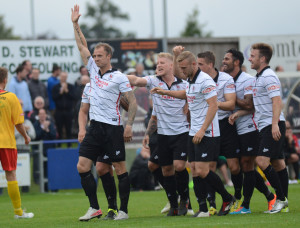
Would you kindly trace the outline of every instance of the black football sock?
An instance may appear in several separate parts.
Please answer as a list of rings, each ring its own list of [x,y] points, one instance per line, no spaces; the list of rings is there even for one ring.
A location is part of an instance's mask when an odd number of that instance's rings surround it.
[[[247,209],[249,209],[250,201],[253,194],[254,189],[255,185],[255,173],[254,171],[250,171],[248,172],[244,172],[243,192],[244,199],[243,202],[242,206],[243,206]]]
[[[254,173],[255,171],[255,177],[256,179],[255,184],[255,188],[263,194],[264,194],[267,200],[270,201],[274,199],[274,195],[269,189],[266,185],[263,178],[255,168]]]
[[[130,192],[130,182],[128,174],[128,172],[126,172],[118,176],[119,184],[119,195],[121,204],[120,205],[120,210],[125,211],[123,212],[128,213],[128,204]]]
[[[115,210],[117,210],[116,189],[115,181],[113,175],[112,177],[109,172],[104,175],[100,176],[102,183],[103,188],[107,199],[108,204],[108,208]]]
[[[241,169],[240,171],[237,175],[231,174],[231,179],[233,183],[235,191],[234,195],[236,199],[241,199],[242,195],[241,194],[243,183],[243,174]]]
[[[152,173],[156,180],[160,183],[163,188],[165,188],[164,185],[164,178],[163,176],[161,167],[158,168],[152,172]]]
[[[177,202],[178,196],[176,190],[176,180],[175,175],[171,175],[173,176],[168,176],[164,177],[165,189],[167,196],[171,205],[171,208],[178,208],[178,200]]]
[[[207,184],[207,186],[206,186],[208,194],[207,195],[207,200],[209,203],[211,208],[212,207],[216,208],[215,194],[215,190],[210,186],[212,185]]]
[[[279,178],[278,174],[275,171],[271,165],[270,165],[264,170],[263,171],[271,185],[274,189],[277,195],[277,198],[282,201],[286,200],[285,199],[285,198],[282,188]]]
[[[208,210],[206,202],[207,191],[206,188],[207,182],[206,184],[205,180],[200,177],[193,177],[194,189],[195,194],[199,205],[199,211],[203,212],[207,212]]]
[[[99,209],[99,206],[97,198],[97,187],[96,182],[93,175],[92,175],[91,171],[90,171],[83,173],[79,173],[79,174],[81,178],[81,184],[85,192],[86,196],[88,196],[89,202],[91,207],[95,209]]]
[[[208,174],[205,178],[206,182],[212,186],[214,190],[220,194],[224,202],[228,202],[228,201],[232,200],[232,196],[228,193],[223,184],[219,176],[215,173],[211,171],[210,170]]]
[[[283,193],[286,198],[288,198],[288,190],[289,180],[288,175],[287,168],[284,168],[284,169],[278,172],[277,173],[279,177],[280,182],[282,187]]]
[[[188,191],[189,175],[186,169],[184,169],[184,170],[180,172],[176,171],[175,173],[177,188],[178,193],[180,196],[181,200],[187,201],[186,200],[188,199]]]

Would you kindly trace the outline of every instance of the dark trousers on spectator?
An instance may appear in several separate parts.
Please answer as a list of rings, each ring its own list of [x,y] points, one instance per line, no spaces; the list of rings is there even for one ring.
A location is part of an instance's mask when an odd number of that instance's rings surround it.
[[[62,139],[63,133],[63,129],[65,126],[65,130],[67,139],[70,139],[71,137],[71,131],[72,125],[73,113],[72,111],[62,110],[56,109],[55,114],[55,120],[57,131],[59,135],[59,139]]]

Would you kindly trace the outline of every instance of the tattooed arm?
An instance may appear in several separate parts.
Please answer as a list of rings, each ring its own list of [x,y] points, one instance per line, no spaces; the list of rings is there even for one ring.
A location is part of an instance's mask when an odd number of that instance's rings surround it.
[[[71,15],[71,19],[73,23],[75,38],[80,54],[84,64],[87,65],[88,61],[88,60],[91,55],[87,47],[87,43],[85,38],[82,32],[78,23],[79,17],[80,19],[81,14],[79,14],[79,6],[75,4],[74,9],[71,9],[72,14]]]
[[[80,143],[82,142],[84,138],[86,133],[86,129],[88,114],[90,106],[90,104],[88,103],[81,103],[81,104],[78,117],[79,132],[78,133],[78,140]]]
[[[124,132],[124,141],[126,142],[130,142],[132,139],[132,127],[136,113],[137,109],[137,105],[135,96],[133,92],[134,91],[124,92],[124,98],[127,100],[129,104],[128,109],[128,118]]]
[[[145,135],[143,141],[143,145],[145,148],[149,148],[149,139],[152,134],[157,130],[157,117],[153,115],[152,115],[149,121],[147,129],[145,133]]]

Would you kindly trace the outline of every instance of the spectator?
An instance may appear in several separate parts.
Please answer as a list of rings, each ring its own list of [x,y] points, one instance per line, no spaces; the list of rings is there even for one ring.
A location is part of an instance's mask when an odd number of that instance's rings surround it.
[[[24,108],[23,106],[23,110],[25,115],[25,118],[29,112],[33,110],[31,98],[28,86],[26,82],[24,81],[28,72],[28,71],[24,66],[20,65],[19,65],[16,70],[16,76],[13,77],[10,82],[8,89],[10,92],[15,93],[18,98],[23,100]]]
[[[280,65],[279,65],[275,67],[275,72],[284,72],[284,68]]]
[[[130,183],[132,188],[132,190],[136,191],[147,190],[154,190],[154,186],[153,177],[149,169],[148,168],[148,161],[150,157],[150,149],[149,149],[142,147],[142,149],[140,149],[138,154],[135,159],[131,167],[129,174]]]
[[[136,76],[140,77],[144,77],[145,76],[144,71],[144,65],[141,63],[137,63],[135,67]]]
[[[16,142],[18,153],[29,153],[30,151],[30,146],[25,144],[25,140],[23,136],[19,133],[19,132],[15,127],[15,134]],[[25,129],[31,140],[34,140],[36,136],[35,130],[30,120],[26,119],[25,119],[23,124]],[[29,186],[22,186],[22,192],[29,192]],[[23,102],[20,98],[19,100],[22,108],[23,108]]]
[[[34,123],[34,127],[36,132],[36,139],[37,141],[42,140],[52,140],[56,139],[56,131],[54,123],[48,119],[47,120],[47,115],[45,109],[40,109],[39,112],[38,116],[38,120]],[[38,183],[39,179],[39,171],[38,173],[39,167],[39,161],[38,156],[34,156],[33,159],[33,169],[34,175],[33,175],[35,183]],[[55,146],[52,144],[44,144],[43,147],[43,154],[46,158],[47,156],[47,151],[49,148],[53,148]],[[47,178],[47,164],[45,161],[43,165],[44,173],[44,177]],[[47,185],[45,185],[45,191],[47,191]]]
[[[86,67],[82,65],[79,69],[80,75],[76,80],[74,84],[75,88],[79,87],[81,84],[81,78],[83,75],[87,75],[87,76],[89,75],[88,71]]]
[[[53,87],[57,84],[59,84],[59,81],[57,77],[59,76],[61,72],[61,68],[56,64],[53,64],[52,73],[51,77],[48,80],[47,88],[49,103],[49,110],[50,110],[52,115],[54,115],[55,107],[55,103],[52,97],[52,91]]]
[[[55,85],[52,90],[52,96],[55,103],[56,109],[54,117],[55,117],[55,121],[57,129],[59,135],[59,139],[63,139],[63,128],[65,128],[66,135],[67,139],[71,139],[71,133],[73,114],[73,103],[75,99],[75,91],[74,86],[68,83],[67,82],[67,78],[68,76],[66,72],[61,72],[60,77],[60,83]]]
[[[37,96],[34,100],[34,106],[33,110],[28,116],[30,120],[32,123],[33,124],[38,120],[38,116],[39,110],[43,108],[44,110],[45,108],[45,102],[43,97],[39,96]],[[47,112],[47,118],[51,120],[52,122],[52,118],[51,115],[49,111],[45,111]]]
[[[29,80],[28,85],[32,101],[33,104],[35,102],[33,102],[36,97],[39,96],[43,97],[45,103],[45,107],[48,107],[49,105],[47,90],[47,89],[44,83],[39,80],[40,73],[39,69],[33,67],[31,75],[31,79]]]
[[[299,178],[299,156],[300,150],[297,137],[293,134],[290,122],[288,121],[286,121],[286,130],[284,146],[285,161],[287,166],[288,165],[290,164],[293,166],[295,174],[295,178],[291,178],[290,176],[290,183],[298,183],[297,181]]]
[[[24,60],[21,65],[25,68],[28,72],[25,79],[26,79],[27,82],[31,77],[32,69],[32,65],[30,61],[28,60]]]

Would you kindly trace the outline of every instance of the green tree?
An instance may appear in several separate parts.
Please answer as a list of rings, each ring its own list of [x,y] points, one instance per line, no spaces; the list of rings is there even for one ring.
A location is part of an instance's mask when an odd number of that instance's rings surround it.
[[[18,36],[13,35],[13,29],[10,27],[6,27],[4,21],[4,16],[0,15],[0,38],[1,40],[8,39],[20,39],[20,37]]]
[[[199,14],[200,14],[197,8],[195,8],[192,13],[188,15],[185,28],[181,33],[181,37],[210,37],[212,36],[212,32],[204,32],[203,29],[206,25],[207,24],[200,24],[198,21]]]
[[[105,0],[97,0],[95,5],[93,5],[88,2],[86,6],[87,6],[87,14],[84,18],[90,18],[94,23],[90,26],[84,22],[81,26],[81,29],[86,38],[109,38],[130,37],[134,37],[135,35],[134,33],[130,33],[124,34],[119,28],[112,26],[116,20],[129,20],[128,14],[122,13],[118,7],[111,2],[113,1]]]

